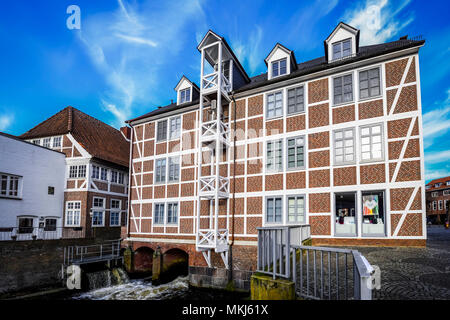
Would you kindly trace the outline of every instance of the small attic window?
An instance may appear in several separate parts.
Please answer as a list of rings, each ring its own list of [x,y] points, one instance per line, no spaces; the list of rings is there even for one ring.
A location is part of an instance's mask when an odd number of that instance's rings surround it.
[[[188,88],[186,89],[180,90],[180,104],[188,102],[191,100],[190,96],[190,88]]]
[[[334,43],[333,44],[333,60],[344,58],[350,56],[351,56],[352,52],[351,47],[351,39],[347,39],[342,41]]]
[[[280,60],[272,62],[272,78],[275,77],[283,75],[287,73],[287,58],[285,58]]]

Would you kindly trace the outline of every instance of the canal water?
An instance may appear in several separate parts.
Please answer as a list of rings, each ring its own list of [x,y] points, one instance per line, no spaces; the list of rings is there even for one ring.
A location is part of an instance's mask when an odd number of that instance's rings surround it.
[[[152,284],[151,280],[139,279],[133,279],[124,281],[124,283],[97,288],[82,292],[77,292],[68,290],[61,293],[52,294],[36,298],[36,299],[55,300],[209,300],[234,301],[247,299],[250,293],[232,292],[221,290],[216,290],[212,289],[189,287],[188,275],[183,277],[179,277],[168,283],[156,286]]]

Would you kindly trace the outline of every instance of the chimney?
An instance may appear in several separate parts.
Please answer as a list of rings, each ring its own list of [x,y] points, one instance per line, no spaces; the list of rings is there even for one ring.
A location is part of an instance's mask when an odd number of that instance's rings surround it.
[[[121,127],[120,130],[123,136],[128,140],[130,140],[131,136],[131,128],[127,126],[123,126],[125,127]]]
[[[408,36],[409,35],[407,35],[400,37],[399,40],[407,40]]]

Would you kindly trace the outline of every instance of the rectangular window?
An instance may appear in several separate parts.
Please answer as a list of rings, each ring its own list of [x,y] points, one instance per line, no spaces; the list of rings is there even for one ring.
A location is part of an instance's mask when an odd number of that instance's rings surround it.
[[[92,226],[104,226],[105,199],[103,198],[99,198],[95,197],[93,198],[92,219]]]
[[[438,197],[438,192],[432,192],[431,195],[433,197]]]
[[[181,130],[181,117],[179,116],[170,119],[170,132],[169,134],[171,139],[179,138]]]
[[[81,178],[85,178],[86,176],[86,165],[79,165],[78,168],[78,177]]]
[[[385,224],[384,201],[384,191],[370,191],[368,192],[362,192],[362,215],[363,219],[362,224],[362,235],[385,236]]]
[[[169,158],[168,178],[169,182],[178,181],[179,179],[180,166],[179,163],[179,157],[171,157],[173,158]]]
[[[443,210],[443,202],[444,201],[440,200],[438,202],[438,210]]]
[[[356,192],[351,192],[347,193],[335,193],[335,235],[356,236]]]
[[[282,197],[269,197],[267,198],[266,199],[266,222],[269,223],[281,223],[282,221]]]
[[[44,231],[56,231],[57,225],[57,219],[51,218],[46,218],[45,221]]]
[[[69,178],[77,178],[78,174],[78,166],[70,166],[69,174]]]
[[[28,234],[33,233],[33,218],[19,218],[18,222],[19,224],[18,233],[23,234]]]
[[[190,95],[190,88],[186,88],[188,89],[180,90],[180,104],[188,102],[191,100]]]
[[[106,181],[107,179],[107,170],[106,168],[102,168],[101,166],[100,171],[100,179]]]
[[[283,150],[282,145],[282,139],[274,141],[268,141],[267,143],[266,158],[266,165],[267,171],[281,171],[283,170],[282,159],[282,154]]]
[[[285,58],[283,59],[278,61],[272,62],[272,77],[275,77],[283,75],[287,73],[287,67],[286,62],[287,64],[287,59]]]
[[[450,195],[450,190],[444,190],[443,193],[443,195]]]
[[[334,155],[335,165],[344,164],[354,163],[356,159],[355,158],[355,139],[354,128],[350,128],[346,129],[334,130]]]
[[[170,224],[177,224],[178,220],[178,204],[176,203],[169,203],[168,206],[167,211],[168,209],[167,216],[167,223]]]
[[[121,206],[121,201],[119,200],[111,199],[110,221],[110,226],[120,226],[120,222]]]
[[[53,148],[60,147],[61,145],[61,136],[57,136],[59,137],[54,137],[53,140]]]
[[[381,94],[380,85],[380,68],[375,68],[359,72],[359,88],[360,94],[359,98],[362,99],[379,96]]]
[[[351,39],[346,39],[346,40],[335,43],[333,43],[333,60],[343,58],[349,56],[351,56],[352,52],[351,47]]]
[[[66,203],[66,215],[65,226],[80,226],[81,206],[81,202],[79,201],[72,201]]]
[[[154,220],[154,224],[164,224],[164,204],[155,204]]]
[[[288,212],[287,217],[287,222],[290,223],[304,223],[305,221],[305,200],[304,196],[288,196],[287,199],[287,207]]]
[[[51,138],[44,138],[43,141],[43,147],[50,148]]]
[[[444,200],[444,209],[447,210],[449,203],[450,200]]]
[[[305,87],[301,86],[296,88],[290,89],[288,91],[288,108],[287,112],[288,114],[292,114],[302,112],[304,111],[304,88]]]
[[[114,170],[111,170],[111,182],[116,183],[118,182],[118,172]]]
[[[167,139],[167,120],[162,120],[164,121],[159,121],[157,124],[157,141],[163,141]]]
[[[282,91],[280,91],[275,93],[269,94],[267,96],[267,118],[272,118],[280,116],[284,115],[283,114],[283,96]]]
[[[384,156],[383,153],[382,124],[378,124],[374,125],[368,126],[361,128],[361,161],[369,161],[382,160]]]
[[[0,196],[11,197],[20,197],[20,193],[19,182],[20,182],[22,178],[21,177],[4,174],[1,174],[0,181]]]
[[[287,165],[288,169],[295,169],[304,168],[304,137],[302,136],[303,137],[299,137],[291,138],[287,139]]]
[[[435,201],[433,201],[433,211],[436,211],[437,207],[437,202]]]
[[[36,139],[31,142],[36,145],[40,145],[40,139]]]
[[[333,79],[334,105],[353,101],[353,88],[352,84],[353,74],[349,74],[347,75],[342,76],[334,78]]]
[[[155,162],[155,183],[159,183],[167,181],[166,180],[166,160],[165,158],[163,159],[157,159]]]
[[[91,177],[94,179],[99,179],[100,177],[100,168],[98,166],[94,166],[93,164],[92,168],[92,172]]]

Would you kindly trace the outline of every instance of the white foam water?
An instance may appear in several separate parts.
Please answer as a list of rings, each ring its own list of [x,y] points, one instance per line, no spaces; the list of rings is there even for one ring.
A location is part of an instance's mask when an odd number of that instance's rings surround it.
[[[73,296],[72,299],[79,300],[158,300],[175,298],[184,294],[189,290],[188,276],[183,277],[179,277],[171,282],[157,286],[153,286],[150,281],[140,280],[129,280],[129,282],[117,285],[96,289]]]

